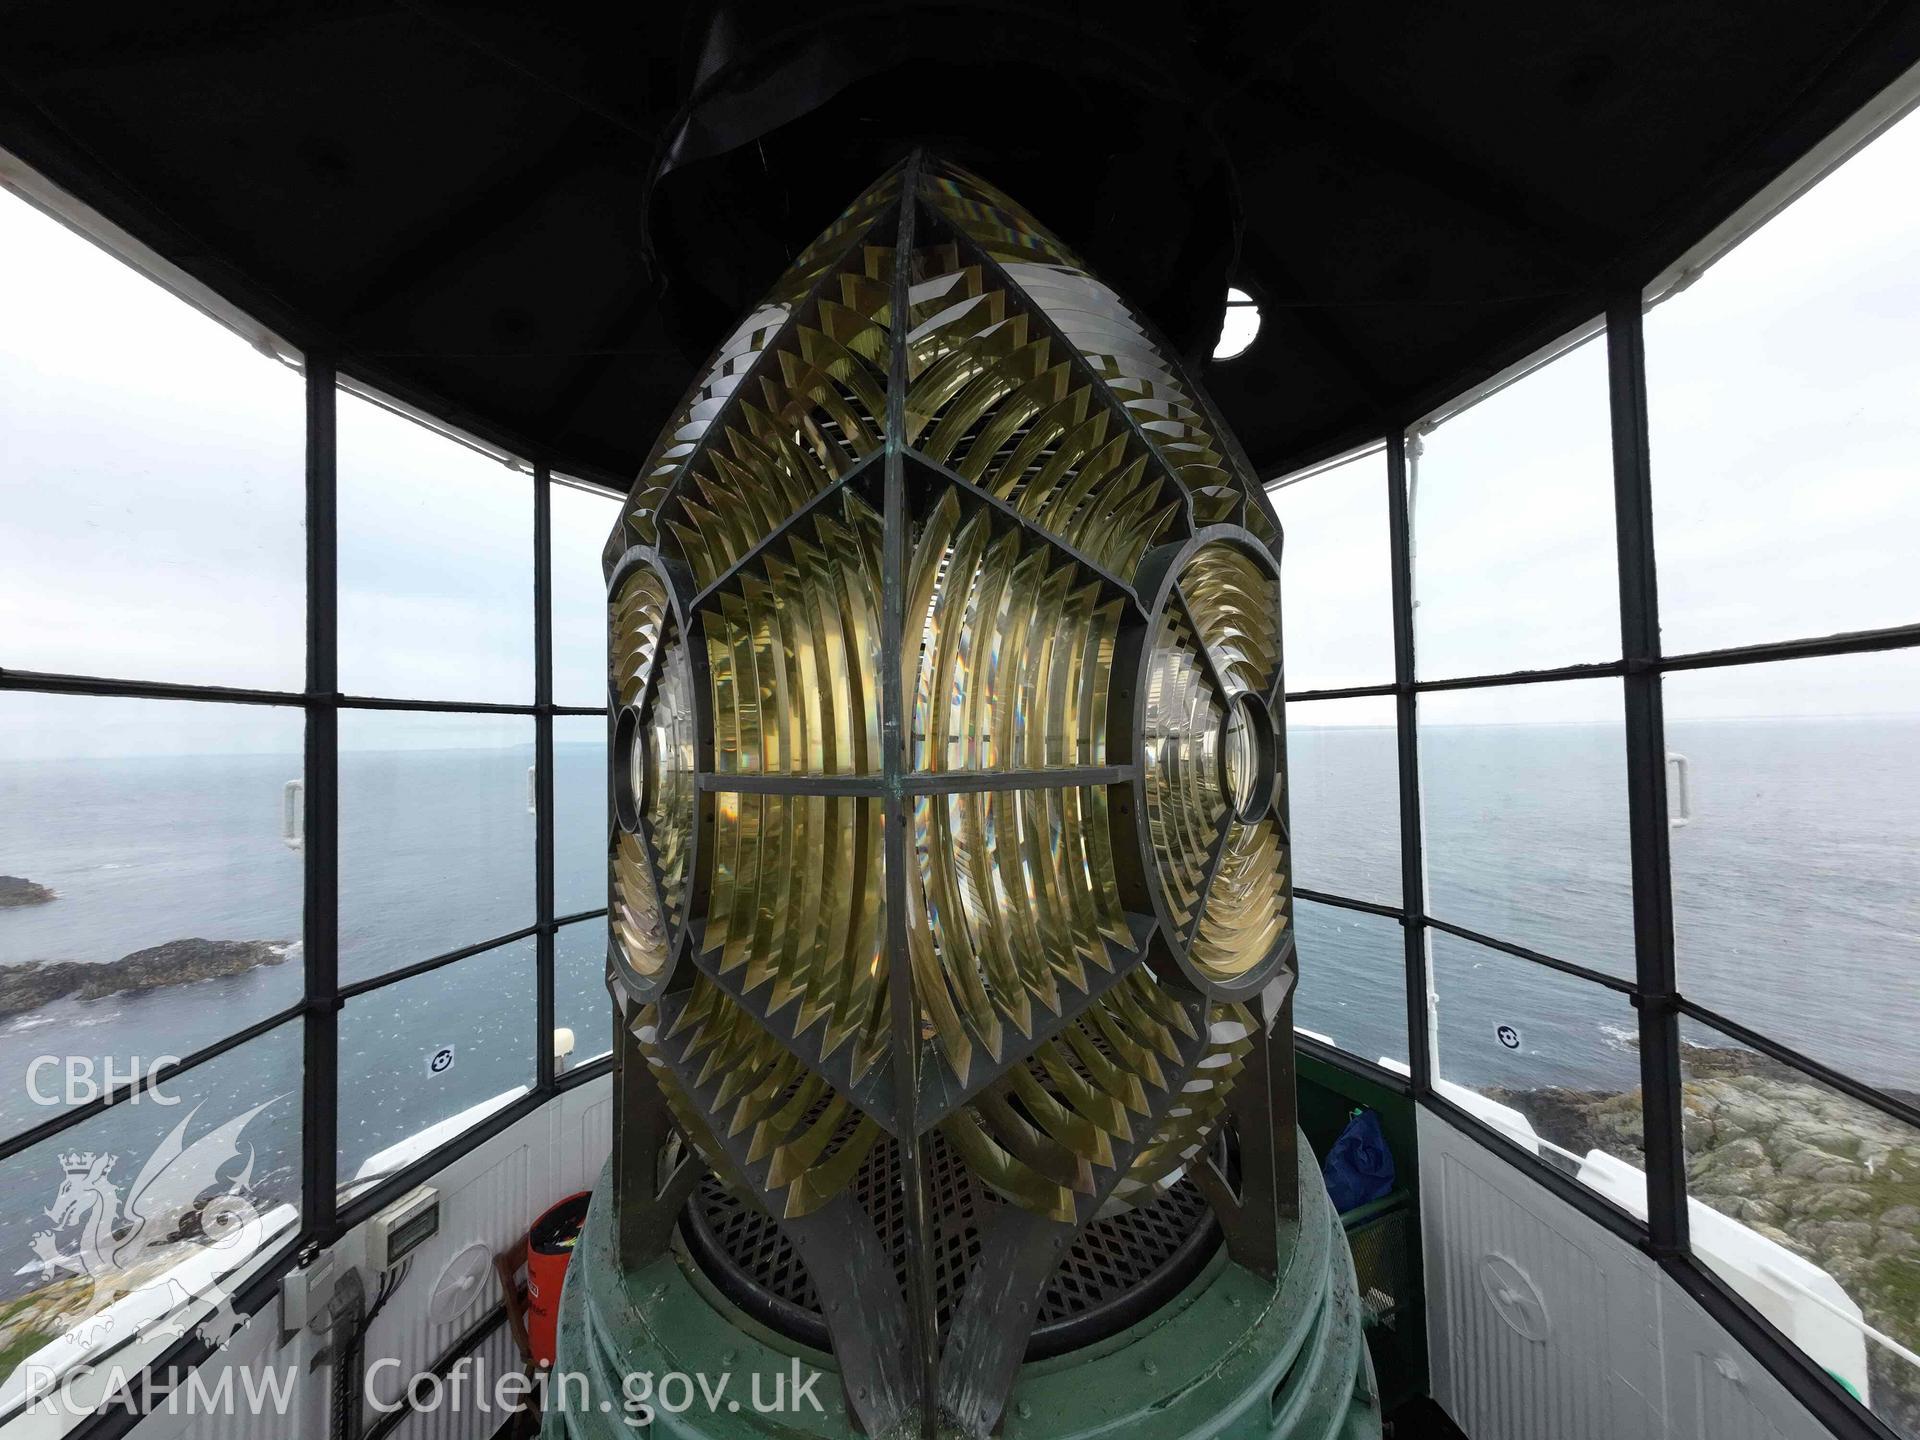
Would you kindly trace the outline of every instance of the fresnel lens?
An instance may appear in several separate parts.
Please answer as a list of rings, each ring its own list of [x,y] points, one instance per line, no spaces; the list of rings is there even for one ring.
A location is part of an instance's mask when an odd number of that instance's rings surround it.
[[[1071,1434],[1128,1405],[1185,1433],[1276,1434],[1284,1406],[1327,1435],[1372,1401],[1345,1250],[1310,1163],[1301,1183],[1291,1080],[1292,898],[1285,784],[1278,527],[1270,505],[1200,389],[1137,314],[1019,206],[968,172],[916,154],[848,207],[719,349],[644,464],[607,552],[614,716],[609,977],[618,1009],[615,1161],[568,1288],[561,1352],[617,1397],[622,1371],[781,1370],[789,1352],[835,1368],[825,1432]],[[1255,1429],[1205,1431],[1206,1410],[1259,1415]],[[563,1433],[603,1433],[604,1417],[566,1415]],[[1309,1333],[1332,1361],[1295,1363]],[[1087,1383],[1120,1362],[1125,1384]]]

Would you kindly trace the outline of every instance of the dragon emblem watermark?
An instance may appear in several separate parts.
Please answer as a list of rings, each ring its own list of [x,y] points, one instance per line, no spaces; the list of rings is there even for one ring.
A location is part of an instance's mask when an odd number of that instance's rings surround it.
[[[193,1316],[204,1313],[196,1332],[210,1347],[223,1348],[241,1324],[220,1282],[265,1241],[267,1228],[255,1187],[255,1151],[243,1134],[256,1116],[277,1101],[268,1100],[189,1141],[198,1105],[172,1128],[123,1189],[117,1155],[71,1151],[58,1157],[63,1176],[52,1204],[44,1212],[53,1227],[35,1234],[32,1245],[43,1284],[71,1275],[91,1282],[86,1302],[61,1339],[80,1356],[128,1333],[163,1339],[183,1336]]]

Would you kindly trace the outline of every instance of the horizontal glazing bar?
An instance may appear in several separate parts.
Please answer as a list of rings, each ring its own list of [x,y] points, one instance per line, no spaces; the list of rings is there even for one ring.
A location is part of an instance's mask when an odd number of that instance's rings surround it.
[[[1411,1082],[1408,1076],[1386,1068],[1335,1045],[1328,1045],[1296,1029],[1294,1039],[1297,1051],[1302,1054],[1350,1071],[1399,1094],[1406,1095],[1411,1094]]]
[[[1801,658],[1815,658],[1913,647],[1920,644],[1920,623],[1865,631],[1860,631],[1664,657],[1653,662],[1653,668],[1663,671],[1707,668]]]
[[[532,716],[542,713],[543,707],[533,703],[523,704],[480,702],[413,700],[384,697],[351,696],[345,694],[333,697],[312,697],[321,700],[330,699],[341,708],[390,711],[408,711],[450,713],[497,714]],[[553,707],[544,707],[546,713],[553,713]]]
[[[1650,1244],[1646,1227],[1622,1209],[1601,1198],[1600,1194],[1476,1115],[1436,1091],[1422,1097],[1421,1104],[1462,1133],[1528,1175],[1619,1238],[1644,1252]]]
[[[349,696],[330,692],[299,692],[119,679],[108,677],[0,669],[0,691],[96,696],[104,698],[137,698],[279,706],[328,706],[352,709],[457,713],[524,715],[606,716],[607,708],[597,707],[406,699],[390,697]]]
[[[541,928],[538,923],[492,938],[342,987],[337,992],[339,1001],[343,1002],[407,979],[421,975],[487,951],[537,935]]]
[[[106,1110],[227,1053],[283,1024],[299,1019],[306,1010],[304,1002],[278,1012],[195,1052],[168,1066],[157,1068],[140,1077],[136,1082],[107,1091],[40,1124],[0,1142],[0,1162],[72,1127],[91,1119]]]
[[[1920,1131],[1920,1108],[1856,1080],[1765,1035],[1678,995],[1674,1004],[1678,1012],[1724,1034],[1728,1037],[1880,1111]]]
[[[557,1089],[544,1090],[536,1085],[529,1088],[526,1094],[406,1166],[339,1207],[335,1233],[345,1234],[390,1202],[549,1103]],[[338,1159],[307,1157],[314,1160],[323,1159],[331,1167]]]
[[[1375,915],[1404,923],[1404,912],[1398,907],[1296,886],[1294,890],[1295,897],[1331,906]]]
[[[1621,660],[1537,670],[1419,680],[1410,687],[1416,692],[1432,692],[1619,676],[1646,670],[1665,671],[1689,670],[1920,647],[1920,624],[1669,656],[1642,663]],[[1288,702],[1384,696],[1398,693],[1396,684],[1381,684],[1287,693]]]
[[[1541,965],[1620,993],[1634,996],[1640,993],[1638,986],[1632,981],[1613,976],[1521,946],[1439,920],[1429,916],[1422,923],[1451,935],[1530,962]]]
[[[1398,692],[1394,682],[1384,682],[1379,684],[1305,691],[1289,692],[1284,697],[1289,703],[1356,698],[1392,696]]]
[[[271,705],[300,705],[309,699],[305,693],[116,679],[0,668],[0,691],[20,691],[127,698],[173,699]]]
[[[553,1093],[569,1090],[609,1072],[612,1066],[612,1055],[608,1053],[556,1074],[553,1086]]]
[[[1457,677],[1428,680],[1416,680],[1412,687],[1415,692],[1434,692],[1597,678],[1616,678],[1627,674],[1630,668],[1624,659],[1603,662],[1488,675]]]

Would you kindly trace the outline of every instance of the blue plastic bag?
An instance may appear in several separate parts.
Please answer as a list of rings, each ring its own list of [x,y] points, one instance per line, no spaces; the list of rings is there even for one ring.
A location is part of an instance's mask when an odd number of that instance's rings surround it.
[[[1337,1211],[1344,1213],[1384,1197],[1394,1189],[1395,1165],[1381,1130],[1378,1115],[1370,1109],[1357,1109],[1328,1153],[1322,1168],[1328,1191]]]

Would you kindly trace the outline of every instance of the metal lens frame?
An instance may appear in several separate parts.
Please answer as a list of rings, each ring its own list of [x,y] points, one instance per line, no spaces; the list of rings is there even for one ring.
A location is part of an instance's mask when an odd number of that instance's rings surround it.
[[[657,1255],[703,1170],[776,1224],[816,1287],[851,1409],[867,1434],[893,1433],[911,1413],[983,1436],[997,1423],[1051,1272],[1092,1224],[1153,1205],[1185,1177],[1204,1192],[1236,1261],[1276,1274],[1281,1215],[1296,1210],[1290,1089],[1292,909],[1280,725],[1279,528],[1265,495],[1195,383],[1139,316],[1013,201],[961,169],[917,154],[854,201],[722,345],[654,447],[607,549],[615,724],[610,977],[622,1013],[616,1174],[625,1265]],[[941,1320],[927,1198],[933,1153],[963,1167],[993,1215],[961,1296]],[[908,1256],[905,1288],[862,1202],[860,1176],[899,1170]],[[1219,1160],[1230,1116],[1239,1133],[1233,1179]],[[1239,757],[1229,801],[1229,729]]]

